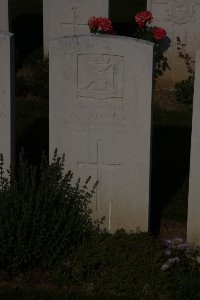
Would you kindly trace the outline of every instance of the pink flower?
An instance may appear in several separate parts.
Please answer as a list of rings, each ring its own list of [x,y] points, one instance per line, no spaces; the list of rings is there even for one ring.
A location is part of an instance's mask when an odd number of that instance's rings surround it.
[[[153,19],[152,13],[149,11],[142,11],[144,12],[140,12],[136,14],[135,19],[136,22],[140,28],[144,28],[145,27],[147,23],[151,23]]]
[[[160,41],[164,39],[165,38],[167,33],[166,33],[165,29],[158,27],[154,27],[152,31],[153,35],[153,37],[156,41]]]
[[[107,18],[100,17],[96,17],[92,16],[88,21],[88,25],[90,29],[90,32],[95,33],[106,33],[110,34],[113,33],[113,28],[111,20]]]

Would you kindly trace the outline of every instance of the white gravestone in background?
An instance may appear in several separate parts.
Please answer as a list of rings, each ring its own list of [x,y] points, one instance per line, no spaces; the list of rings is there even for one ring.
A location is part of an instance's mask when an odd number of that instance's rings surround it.
[[[195,59],[195,55],[197,47],[200,46],[200,36],[199,32],[200,28],[200,0],[147,0],[147,9],[151,11],[153,15],[154,19],[152,24],[166,29],[168,35],[171,40],[171,45],[167,51],[168,62],[171,69],[171,71],[166,71],[163,77],[160,78],[160,85],[166,87],[171,87],[177,82],[183,79],[187,79],[187,74],[185,64],[183,59],[179,58],[177,54],[176,39],[178,35],[181,39],[182,43],[186,44],[186,49],[187,53]]]
[[[197,51],[196,59],[195,78],[193,109],[192,133],[191,144],[190,167],[189,186],[188,211],[187,234],[187,238],[188,242],[200,245],[200,186],[200,47]]]
[[[66,157],[66,169],[71,169],[77,179],[80,175],[82,182],[91,174],[93,183],[97,180],[99,181],[96,192],[92,202],[93,216],[98,218],[105,216],[105,227],[113,232],[122,227],[128,230],[132,230],[139,226],[141,230],[148,230],[149,204],[150,152],[151,122],[152,73],[153,65],[153,44],[139,40],[124,37],[106,36],[102,35],[98,36],[92,35],[72,36],[50,42],[50,151],[51,155],[57,147],[60,154],[65,153]]]
[[[49,41],[56,38],[59,38],[70,35],[85,34],[89,33],[89,28],[87,24],[89,18],[93,16],[97,16],[108,17],[109,11],[109,0],[43,0],[43,23],[44,45],[44,54],[48,56],[49,46]]]
[[[0,31],[0,64],[1,68],[0,77],[0,153],[3,153],[4,157],[5,165],[5,169],[9,168],[11,162],[13,162],[14,156],[14,143],[13,145],[14,137],[13,123],[14,111],[14,61],[13,57],[14,49],[14,38],[13,34]]]
[[[0,31],[7,31],[8,33],[9,29],[9,0],[0,0]]]

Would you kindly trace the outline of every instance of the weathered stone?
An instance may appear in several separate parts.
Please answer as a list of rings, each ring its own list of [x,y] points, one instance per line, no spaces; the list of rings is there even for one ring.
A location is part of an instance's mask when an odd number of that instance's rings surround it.
[[[9,30],[9,0],[0,0],[0,31],[4,31],[8,32]]]
[[[132,230],[138,227],[142,230],[148,230],[149,205],[150,157],[152,80],[153,58],[153,44],[139,40],[124,37],[97,35],[91,35],[68,37],[50,42],[50,156],[57,147],[60,154],[66,153],[66,169],[72,169],[76,179],[80,176],[83,181],[91,174],[93,183],[97,180],[99,181],[95,195],[92,201],[93,218],[105,216],[105,227],[112,231],[123,227],[127,230]]]
[[[200,218],[199,220],[200,212],[200,191],[199,187],[200,177],[200,126],[199,122],[200,120],[200,62],[200,47],[197,51],[196,57],[195,80],[194,94],[193,105],[193,113],[192,130],[191,147],[190,166],[189,187],[188,210],[187,235],[188,242],[193,244],[200,245]]]
[[[0,108],[1,106],[0,115],[0,153],[3,153],[4,157],[5,166],[5,170],[9,168],[10,164],[14,159],[14,61],[13,57],[14,49],[14,39],[13,34],[0,31],[0,64],[1,68],[0,77]]]
[[[56,38],[59,38],[70,35],[86,34],[89,33],[89,28],[87,24],[89,18],[93,16],[97,16],[108,17],[109,5],[109,0],[43,0],[43,20],[44,42],[44,54],[48,56],[49,46],[49,41]]]

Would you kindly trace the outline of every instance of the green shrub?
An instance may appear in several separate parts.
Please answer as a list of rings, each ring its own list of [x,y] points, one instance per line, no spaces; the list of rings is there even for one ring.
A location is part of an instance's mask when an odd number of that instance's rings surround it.
[[[10,180],[6,179],[3,174],[3,162],[1,156],[0,173],[0,267],[5,270],[14,271],[29,269],[36,267],[50,268],[52,266],[62,260],[63,255],[73,246],[77,244],[98,228],[99,223],[93,225],[88,205],[94,192],[95,184],[90,192],[87,186],[90,178],[85,182],[84,186],[80,186],[80,179],[73,187],[72,182],[73,173],[69,171],[63,176],[64,161],[64,157],[58,157],[55,151],[52,161],[49,165],[43,156],[42,163],[38,169],[28,165],[21,154],[19,169],[17,172],[10,172]]]

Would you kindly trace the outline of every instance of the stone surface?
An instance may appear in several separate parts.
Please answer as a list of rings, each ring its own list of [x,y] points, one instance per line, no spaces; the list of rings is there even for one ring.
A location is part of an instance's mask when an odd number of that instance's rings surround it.
[[[87,24],[89,18],[93,16],[97,16],[108,17],[109,5],[109,0],[43,0],[43,21],[44,43],[44,54],[48,56],[49,46],[49,41],[56,38],[59,38],[70,35],[85,34],[89,33],[89,28]]]
[[[132,230],[139,226],[141,230],[148,230],[149,204],[150,155],[152,86],[153,44],[139,40],[123,37],[96,35],[92,34],[74,37],[68,37],[50,42],[50,156],[57,147],[60,154],[65,153],[66,157],[66,169],[71,169],[77,179],[80,175],[82,182],[91,174],[93,184],[97,179],[99,183],[92,202],[93,218],[105,216],[104,226],[112,232],[122,227],[128,230]]]
[[[154,17],[153,25],[165,28],[171,41],[171,44],[167,51],[168,62],[171,69],[165,72],[164,76],[160,78],[159,85],[165,87],[172,87],[176,82],[181,80],[187,78],[187,71],[183,59],[179,58],[177,53],[176,39],[178,35],[181,39],[182,43],[186,44],[186,52],[195,59],[195,53],[198,46],[200,46],[200,37],[199,33],[200,23],[200,0],[147,0],[147,9],[151,11]]]
[[[200,179],[200,123],[199,125],[200,117],[200,58],[200,48],[198,48],[196,56],[195,82],[194,92],[193,107],[192,135],[191,142],[191,147],[190,168],[189,187],[188,210],[187,235],[187,239],[189,243],[196,244],[200,245],[200,217],[199,219],[200,213],[200,191],[199,187]]]
[[[0,31],[7,31],[8,33],[9,29],[9,0],[0,0]]]
[[[14,49],[14,39],[13,34],[8,33],[0,31],[0,64],[1,68],[0,77],[0,108],[1,106],[0,113],[0,153],[3,153],[4,157],[5,164],[5,168],[8,169],[11,163],[14,159],[14,98],[14,61],[13,57]]]

